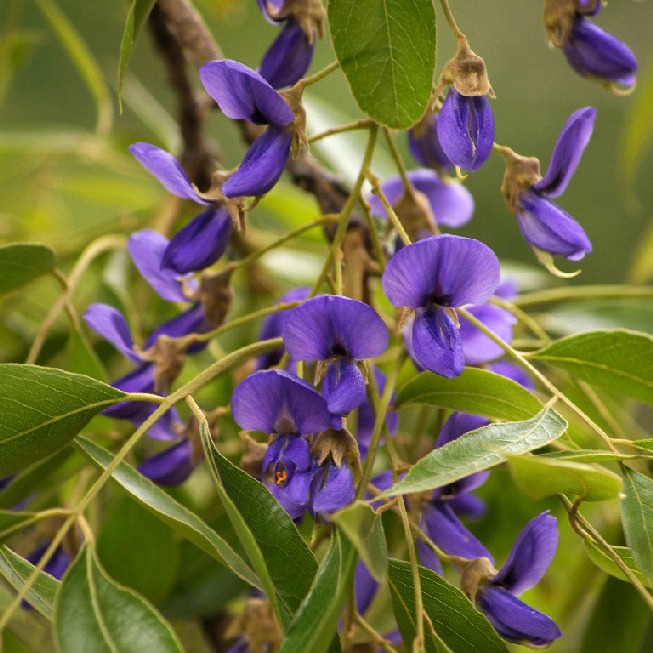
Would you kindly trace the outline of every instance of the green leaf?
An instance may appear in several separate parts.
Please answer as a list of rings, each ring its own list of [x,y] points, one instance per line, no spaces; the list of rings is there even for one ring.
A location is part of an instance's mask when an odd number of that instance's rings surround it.
[[[54,252],[44,245],[36,244],[13,244],[0,247],[0,295],[20,287],[41,276],[48,273],[54,268],[55,262]]]
[[[329,0],[328,13],[333,48],[359,108],[378,122],[391,128],[406,129],[418,121],[423,114],[431,97],[435,67],[436,37],[436,19],[432,0],[414,0],[410,3],[403,0]]]
[[[449,484],[476,472],[488,469],[506,460],[509,455],[518,455],[541,447],[553,441],[563,433],[567,426],[566,421],[551,408],[546,408],[530,420],[500,424],[492,424],[473,431],[433,451],[416,463],[401,481],[385,492],[385,496],[394,496],[429,490]]]
[[[387,568],[387,545],[380,515],[376,514],[370,506],[358,501],[331,516],[331,521],[337,524],[354,546],[360,557],[374,578],[381,584],[385,579]]]
[[[542,403],[527,390],[512,380],[482,369],[467,367],[459,377],[449,379],[429,372],[422,372],[407,382],[399,391],[395,405],[399,409],[402,405],[427,404],[454,410],[460,410],[494,419],[513,421],[530,418],[542,409]]]
[[[557,494],[575,495],[586,501],[596,501],[609,499],[619,495],[622,487],[621,478],[616,474],[600,467],[571,461],[547,459],[540,456],[526,455],[522,456],[511,456],[507,458],[511,475],[517,486],[528,496],[537,500]]]
[[[555,342],[548,347],[533,354],[534,358],[565,370],[575,378],[639,400],[653,405],[653,336],[641,333],[623,330],[589,332],[564,338]]]
[[[4,542],[12,536],[18,531],[25,527],[38,521],[37,513],[8,511],[0,510],[0,543]]]
[[[463,593],[430,569],[419,567],[419,571],[424,610],[430,619],[437,635],[452,653],[507,653],[506,645],[485,617],[472,604]],[[393,559],[389,561],[388,574],[394,610],[403,640],[408,645],[414,640],[416,628],[415,593],[411,567],[408,562]],[[442,650],[440,644],[433,636],[427,625],[425,629],[427,652]]]
[[[621,507],[622,520],[626,541],[640,569],[649,579],[653,579],[653,480],[627,467],[624,467],[625,479],[624,483],[625,495]]]
[[[630,582],[624,573],[610,557],[595,543],[586,541],[585,544],[586,551],[590,560],[603,571],[623,581]],[[646,586],[652,587],[651,581],[646,578],[639,569],[630,549],[624,546],[612,546],[611,548],[639,580]]]
[[[118,582],[134,590],[149,600],[157,604],[167,596],[175,580],[179,561],[178,543],[164,523],[136,502],[125,497],[117,506],[102,526],[97,542],[98,556],[108,574]],[[138,547],[133,546],[136,541]]]
[[[202,550],[229,568],[249,584],[260,589],[262,585],[254,573],[236,552],[213,530],[195,514],[177,502],[164,491],[123,461],[113,473],[112,478],[141,505],[171,527],[174,531],[192,542]],[[79,435],[75,441],[81,451],[100,469],[106,469],[113,459],[112,454],[100,446]]]
[[[159,653],[182,653],[182,648],[174,632],[152,605],[133,591],[115,583],[101,567],[91,547],[86,545],[65,574],[56,602],[54,631],[58,650],[62,653],[77,653],[83,651],[98,653],[141,653],[145,651],[155,651]]]
[[[349,540],[336,531],[332,536],[328,551],[320,565],[309,592],[300,606],[294,619],[290,625],[278,653],[295,653],[299,652],[324,653],[329,650],[336,631],[337,622],[351,586],[355,560],[355,552]]]
[[[650,456],[646,454],[626,454],[614,453],[609,451],[586,449],[576,449],[572,450],[558,451],[540,455],[539,458],[558,460],[572,461],[582,463],[595,463],[610,462],[633,459],[649,458]]]
[[[205,455],[212,472],[219,497],[253,566],[264,583],[268,580],[267,596],[278,594],[290,613],[295,612],[306,595],[317,570],[317,562],[290,517],[262,484],[235,466],[217,451],[210,435],[206,421],[201,421],[200,434]]]
[[[633,441],[633,445],[634,445],[638,448],[653,452],[653,438],[649,439],[646,439]]]
[[[88,377],[58,370],[31,365],[1,364],[0,369],[0,414],[4,417],[0,423],[0,477],[8,475],[52,454],[64,446],[99,412],[124,398],[125,393]]]
[[[56,592],[59,588],[60,582],[45,572],[40,571],[35,582],[30,589],[26,596],[26,600],[36,609],[47,618],[51,620]],[[0,573],[15,590],[19,591],[35,569],[34,565],[5,546],[1,546],[0,551]]]
[[[122,87],[134,44],[141,28],[145,22],[154,5],[155,0],[131,0],[126,20],[120,47],[119,65],[118,84],[119,100],[122,95]]]

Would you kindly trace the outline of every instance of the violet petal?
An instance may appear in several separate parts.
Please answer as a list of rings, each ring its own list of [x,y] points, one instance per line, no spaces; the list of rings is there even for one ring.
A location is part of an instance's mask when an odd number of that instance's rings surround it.
[[[199,196],[181,165],[171,154],[153,145],[141,141],[130,146],[128,150],[139,162],[151,174],[170,192],[183,199],[189,199],[199,204],[209,204]]]
[[[460,333],[466,365],[481,365],[500,357],[504,354],[504,350],[489,337],[481,331],[464,317],[460,315]],[[471,307],[467,310],[470,313],[504,341],[510,343],[512,339],[513,329],[516,319],[513,315],[503,308],[489,304]]]
[[[254,124],[284,126],[289,125],[294,119],[294,115],[285,101],[259,73],[236,61],[224,59],[207,63],[200,67],[199,76],[206,91],[216,102],[224,114],[229,118],[246,120]]]
[[[398,307],[420,308],[431,302],[446,306],[457,307],[472,303],[484,303],[492,295],[500,281],[500,272],[498,259],[491,249],[479,241],[449,234],[442,234],[408,245],[395,254],[390,260],[382,277],[383,290],[391,303]]]
[[[247,152],[239,168],[223,185],[222,192],[227,198],[263,195],[275,185],[282,173],[289,154],[294,135],[291,129],[271,126],[252,145]]]
[[[574,173],[584,151],[591,137],[596,116],[596,109],[588,107],[575,111],[567,120],[557,140],[547,172],[541,180],[533,186],[535,190],[548,197],[557,197],[563,193]]]
[[[99,335],[110,343],[125,357],[134,362],[138,363],[142,360],[133,350],[134,345],[130,329],[122,313],[113,307],[102,303],[94,303],[89,306],[83,316],[83,318],[89,327]]]
[[[582,259],[588,253],[592,251],[592,246],[583,229],[575,220],[554,203],[532,191],[526,191],[520,197],[518,210],[516,214],[519,227],[525,240],[531,245],[543,251],[575,261]]]
[[[296,21],[289,20],[264,55],[259,71],[260,75],[275,89],[293,85],[303,77],[309,68],[313,57],[314,45],[310,43],[305,33]]]
[[[417,162],[422,166],[436,170],[442,170],[448,172],[453,171],[454,165],[445,154],[439,141],[437,134],[437,114],[431,113],[419,123],[419,127],[410,129],[408,133],[408,141],[410,152]]]
[[[354,593],[357,611],[360,615],[364,615],[367,610],[370,606],[378,588],[378,584],[374,579],[363,562],[359,560],[356,565],[354,575]]]
[[[502,588],[491,585],[487,585],[480,590],[477,596],[477,604],[501,637],[510,642],[522,644],[535,648],[544,648],[548,646],[555,640],[562,636],[562,632],[551,618],[522,602],[512,594]]]
[[[306,435],[315,432],[322,432],[328,428],[330,421],[326,403],[319,393],[301,379],[281,370],[266,370],[254,373],[240,383],[233,392],[231,404],[233,417],[242,429],[259,431],[270,434],[275,433],[282,422],[294,426],[294,432]]]
[[[355,361],[348,359],[337,359],[330,364],[323,385],[323,395],[326,400],[329,412],[335,415],[346,415],[363,403],[366,397],[365,380]]]
[[[282,325],[282,334],[285,346],[292,359],[309,361],[326,360],[335,356],[349,357],[355,359],[373,358],[384,352],[388,343],[388,333],[385,325],[377,313],[368,305],[362,302],[338,295],[320,295],[308,300],[300,306],[288,311]]]
[[[233,229],[233,222],[229,214],[224,206],[212,206],[202,212],[183,228],[171,239],[164,252],[161,260],[162,274],[167,270],[172,271],[180,275],[200,271],[216,262],[223,254],[229,242]]]
[[[416,313],[412,331],[412,343],[415,356],[422,367],[442,376],[450,378],[460,375],[464,367],[464,357],[458,329],[444,309],[436,307],[437,308],[418,309]]]
[[[355,492],[352,473],[347,463],[343,462],[341,466],[337,467],[334,462],[326,462],[326,478],[322,486],[314,489],[312,499],[312,511],[315,513],[333,513],[352,502],[355,496]]]
[[[495,131],[494,116],[488,99],[484,96],[463,96],[451,85],[438,117],[437,128],[439,141],[446,156],[456,165],[466,170],[474,171],[481,167],[491,153],[494,141]]]
[[[163,335],[173,338],[179,338],[194,333],[201,333],[207,330],[208,326],[206,322],[202,305],[197,303],[187,310],[179,314],[167,321],[152,332],[143,345],[143,349],[146,350],[155,344],[159,336]],[[197,350],[206,346],[206,343],[199,343],[193,347],[189,347],[188,352],[198,351]]]
[[[535,388],[535,384],[529,375],[519,366],[509,361],[501,361],[490,364],[489,368],[492,372],[506,377],[520,384],[528,390],[533,391]]]
[[[416,548],[419,559],[422,565],[436,572],[437,574],[442,575],[443,571],[442,565],[439,558],[429,546],[425,542],[420,539],[416,539]]]
[[[190,440],[185,440],[141,462],[137,469],[140,473],[155,483],[162,486],[176,486],[184,482],[190,475],[195,467],[192,461],[192,448]]]
[[[530,520],[521,531],[515,541],[507,561],[492,582],[495,585],[500,586],[512,593],[517,595],[537,584],[548,568],[556,552],[558,541],[557,519],[550,515],[547,511]]]
[[[164,236],[150,229],[144,229],[132,234],[129,238],[127,245],[128,252],[141,275],[156,292],[164,299],[168,301],[179,302],[187,301],[176,271],[162,268],[161,264],[164,254],[169,242]]]

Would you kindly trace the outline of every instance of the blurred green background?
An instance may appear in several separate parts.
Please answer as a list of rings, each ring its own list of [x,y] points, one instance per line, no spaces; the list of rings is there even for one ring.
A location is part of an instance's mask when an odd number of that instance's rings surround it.
[[[105,233],[127,233],[143,226],[162,227],[175,206],[170,197],[133,160],[125,148],[134,141],[145,140],[174,150],[178,142],[175,102],[166,80],[166,72],[145,29],[135,48],[125,89],[124,113],[119,115],[116,90],[119,46],[128,3],[61,0],[57,5],[81,35],[103,75],[94,87],[106,89],[114,126],[105,134],[96,134],[96,100],[46,18],[54,16],[51,0],[32,1],[2,0],[0,10],[0,243],[24,240],[45,242],[53,246],[63,268],[68,270],[86,244]],[[653,158],[650,147],[653,136],[653,3],[613,0],[597,18],[600,26],[627,42],[640,61],[639,88],[630,98],[616,97],[572,72],[561,52],[547,47],[541,17],[541,3],[515,0],[452,2],[452,8],[473,49],[486,59],[495,94],[496,140],[522,154],[540,157],[545,170],[558,134],[570,112],[587,105],[599,108],[594,136],[570,185],[558,203],[584,226],[595,251],[581,263],[582,275],[575,283],[649,282],[653,275],[653,238],[649,235],[653,206]],[[611,578],[608,582],[584,557],[584,548],[562,522],[562,544],[546,581],[524,598],[559,619],[567,635],[552,651],[620,652],[653,650],[641,642],[651,619],[630,587]],[[461,233],[488,243],[503,260],[533,264],[533,258],[499,192],[504,161],[495,156],[466,182],[476,201],[475,217]],[[108,301],[126,310],[133,326],[150,326],[173,308],[155,300],[147,287],[129,283],[137,277],[124,255],[103,257],[84,279],[74,300],[80,311],[92,301]],[[254,0],[196,0],[226,56],[256,67],[278,30],[264,21]],[[519,528],[547,505],[527,500],[517,492],[507,472],[497,471],[483,491],[491,510],[476,531],[502,563]],[[31,285],[30,292],[11,296],[4,302],[0,336],[3,360],[24,360],[27,348],[59,289],[50,278]],[[286,183],[280,184],[252,215],[253,238],[265,231],[283,232],[316,216],[315,203]],[[306,96],[310,133],[360,117],[339,71],[310,89]],[[266,259],[266,267],[285,284],[310,281],[325,252],[319,232],[299,241],[297,248]],[[356,174],[362,154],[360,133],[314,145],[313,153],[347,180]],[[221,116],[210,115],[206,126],[220,148],[224,167],[236,166],[244,153],[236,128]],[[601,504],[589,514],[612,543],[618,543],[618,506]],[[453,41],[443,20],[439,26],[438,70],[454,52]],[[645,330],[653,329],[651,316],[639,304],[624,323]],[[313,72],[334,60],[329,40],[318,43]],[[53,333],[40,360],[46,361],[66,340],[67,327]],[[388,155],[381,147],[373,167],[381,177],[395,173]],[[581,634],[594,601],[595,611],[585,642]],[[240,294],[236,314],[248,300]],[[244,340],[251,334],[237,333],[232,339]],[[409,163],[404,137],[398,138]]]

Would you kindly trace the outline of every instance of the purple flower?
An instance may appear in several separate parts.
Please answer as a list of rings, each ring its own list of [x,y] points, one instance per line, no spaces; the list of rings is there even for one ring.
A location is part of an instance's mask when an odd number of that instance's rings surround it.
[[[145,460],[138,467],[138,472],[160,486],[174,486],[179,485],[187,479],[195,468],[196,464],[193,460],[192,442],[188,438]]]
[[[465,318],[461,316],[460,327],[460,332],[465,360],[465,364],[472,365],[481,365],[500,357],[504,354],[504,350],[490,338],[474,326]],[[506,309],[488,303],[482,305],[470,307],[468,311],[504,341],[510,343],[512,339],[513,327],[517,319]],[[495,292],[496,295],[507,299],[515,296],[517,292],[512,292],[513,286],[512,282],[501,283]]]
[[[608,83],[617,83],[629,87],[633,87],[636,81],[637,61],[631,50],[622,42],[612,35],[604,31],[580,15],[576,15],[570,32],[563,44],[563,51],[571,67],[582,76]]]
[[[424,529],[434,543],[447,554],[472,559],[479,557],[491,557],[485,548],[465,527],[457,516],[472,518],[478,517],[484,513],[486,505],[471,492],[487,481],[490,472],[484,471],[472,474],[449,485],[435,489],[431,498],[424,508],[422,521]],[[440,448],[469,432],[487,425],[489,421],[479,416],[454,411],[446,421],[435,443],[435,448]],[[418,541],[418,547],[423,563],[439,573],[443,573],[439,559],[425,543]]]
[[[272,188],[282,173],[294,136],[294,115],[287,103],[260,74],[240,63],[230,60],[220,60],[206,63],[199,69],[199,75],[206,91],[216,102],[224,114],[231,119],[243,120],[260,125],[268,125],[268,129],[254,142],[246,154],[239,168],[222,186],[222,193],[228,198],[263,194]]]
[[[314,42],[308,38],[301,26],[295,20],[289,19],[282,30],[266,52],[261,63],[259,70],[260,75],[275,89],[293,85],[303,77],[309,68],[312,61],[314,50]]]
[[[519,600],[518,595],[537,584],[546,571],[556,552],[558,539],[557,520],[546,511],[533,519],[520,532],[513,546],[507,561],[497,575],[479,588],[476,595],[476,604],[501,636],[508,641],[536,648],[546,647],[563,634],[553,620]]]
[[[258,339],[263,340],[270,339],[281,335],[281,327],[286,311],[280,311],[267,316],[263,323]],[[281,359],[284,349],[279,349],[260,356],[257,360],[257,369],[266,369],[278,364]],[[306,287],[301,287],[292,289],[283,295],[275,304],[297,301],[302,301],[307,298],[310,293],[310,288]]]
[[[451,86],[439,114],[437,122],[437,132],[439,141],[446,156],[452,163],[466,170],[474,171],[481,167],[491,153],[494,141],[495,133],[494,116],[487,97],[478,95],[466,96],[459,93],[455,88]]]
[[[422,166],[443,172],[451,172],[455,166],[446,155],[443,150],[438,137],[437,130],[437,126],[438,118],[436,113],[428,112],[417,125],[409,130],[408,135],[408,141],[410,152],[417,162]]]
[[[350,467],[347,462],[343,460],[339,467],[331,457],[323,463],[314,467],[311,483],[311,512],[316,515],[333,513],[341,509],[353,501],[355,494],[353,475]]]
[[[436,222],[439,226],[443,226],[456,228],[464,225],[471,219],[474,208],[474,201],[468,190],[456,180],[442,180],[438,174],[431,170],[413,170],[408,173],[408,179],[415,189],[425,195],[429,203]],[[404,192],[404,186],[400,177],[395,177],[383,183],[381,189],[391,205],[397,204]],[[388,217],[385,209],[377,196],[371,196],[369,200],[371,215],[379,217]],[[425,233],[423,237],[428,237],[432,233]]]
[[[498,361],[489,366],[490,371],[508,378],[518,383],[528,390],[530,391],[534,391],[535,387],[534,383],[530,376],[519,366],[509,361]]]
[[[582,259],[586,253],[591,252],[591,244],[581,226],[570,216],[550,200],[562,194],[566,188],[578,164],[592,133],[596,112],[595,108],[587,107],[573,113],[567,121],[560,134],[553,153],[549,167],[544,177],[531,186],[526,186],[518,196],[516,204],[516,215],[521,232],[527,242],[539,250],[574,261]]]
[[[232,396],[231,405],[233,418],[241,428],[251,431],[260,431],[269,435],[308,435],[312,433],[325,431],[329,426],[330,416],[323,398],[312,386],[295,376],[280,370],[263,370],[250,375],[237,386]]]
[[[302,305],[289,311],[284,318],[281,329],[285,347],[293,361],[317,361],[328,364],[323,386],[323,393],[327,401],[329,411],[335,415],[345,415],[365,401],[365,379],[358,365],[358,361],[380,355],[387,348],[388,336],[386,326],[376,312],[367,304],[341,296],[321,295],[308,300]]]
[[[452,316],[453,309],[469,304],[482,304],[489,298],[498,286],[500,273],[498,259],[488,247],[479,241],[447,234],[436,236],[404,247],[390,259],[382,277],[382,288],[392,305],[415,310],[415,317],[411,333],[413,350],[418,363],[424,368],[446,377],[453,377],[461,374],[464,366],[464,357],[460,332]]]

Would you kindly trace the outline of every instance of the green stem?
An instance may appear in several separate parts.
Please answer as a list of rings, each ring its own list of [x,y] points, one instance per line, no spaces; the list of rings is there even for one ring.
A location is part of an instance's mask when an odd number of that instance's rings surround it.
[[[612,299],[645,298],[649,299],[653,298],[653,287],[626,285],[606,284],[602,285],[591,285],[570,287],[538,291],[527,293],[517,297],[513,302],[517,307],[530,307],[538,305],[568,301],[590,300],[597,298]]]
[[[340,66],[339,62],[335,61],[328,65],[323,69],[308,77],[302,79],[294,86],[302,88],[309,86],[316,83],[324,78],[339,68]]]
[[[366,129],[370,127],[374,124],[374,121],[370,119],[360,119],[335,127],[327,129],[308,138],[308,143],[310,144],[328,137],[342,133],[357,130]]]
[[[381,188],[379,178],[369,172],[366,176],[372,185],[373,191],[377,196],[381,202],[400,237],[405,244],[411,244],[411,241],[402,224],[399,218],[387,199]]]
[[[458,41],[464,38],[464,35],[458,26],[456,22],[452,12],[450,8],[448,0],[440,0],[441,5],[446,18],[450,28],[453,34]]]
[[[359,203],[363,212],[368,228],[372,242],[374,253],[382,271],[385,267],[385,258],[379,237],[371,215],[368,204],[361,197]]]
[[[412,185],[408,177],[404,162],[399,152],[393,135],[389,128],[385,127],[383,129],[386,140],[390,149],[391,155],[396,165],[405,190],[407,193],[411,191]]]
[[[586,423],[604,440],[612,452],[617,453],[618,452],[611,439],[599,426],[562,392],[542,373],[521,354],[504,341],[492,331],[483,323],[465,309],[460,308],[456,310],[483,333],[486,335],[504,350],[508,356],[528,371],[556,398],[560,400],[582,419]]]
[[[548,344],[552,341],[545,329],[532,317],[522,310],[512,302],[496,296],[493,296],[490,300],[491,303],[508,311],[523,325],[528,329],[545,344]]]

